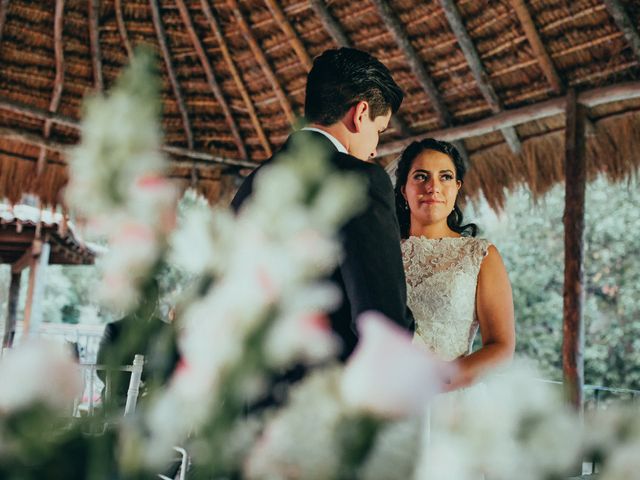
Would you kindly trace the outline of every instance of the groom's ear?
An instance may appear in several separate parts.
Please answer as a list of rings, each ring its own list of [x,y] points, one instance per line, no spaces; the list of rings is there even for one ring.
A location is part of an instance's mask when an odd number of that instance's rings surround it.
[[[368,116],[369,114],[369,106],[368,102],[363,100],[358,102],[353,108],[353,123],[355,132],[358,133],[361,131],[363,123],[365,119],[365,115]]]

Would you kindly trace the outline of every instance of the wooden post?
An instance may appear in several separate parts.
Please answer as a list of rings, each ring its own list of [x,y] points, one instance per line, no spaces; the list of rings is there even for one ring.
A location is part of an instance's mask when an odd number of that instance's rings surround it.
[[[16,329],[17,308],[19,299],[21,275],[21,272],[15,272],[11,271],[11,281],[9,289],[7,316],[4,328],[2,348],[10,348],[12,347]]]
[[[31,331],[37,332],[39,326],[42,320],[42,300],[44,292],[46,273],[46,268],[49,262],[50,244],[36,239],[33,243],[33,255],[31,261],[29,276],[29,281],[25,308],[23,328],[23,336],[28,336]]]
[[[584,347],[584,324],[583,315],[584,293],[584,274],[583,270],[584,248],[584,224],[586,176],[585,145],[585,108],[578,103],[575,90],[571,89],[568,93],[566,106],[565,173],[565,209],[563,218],[565,235],[565,270],[563,296],[563,340],[562,353],[565,394],[569,403],[581,413],[583,409],[584,361],[583,353]]]

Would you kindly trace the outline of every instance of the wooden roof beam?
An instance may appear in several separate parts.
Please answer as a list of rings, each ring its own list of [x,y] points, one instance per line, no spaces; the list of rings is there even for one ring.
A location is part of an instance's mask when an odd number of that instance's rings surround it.
[[[25,130],[5,127],[0,127],[0,138],[8,139],[13,141],[38,147],[42,150],[51,150],[61,152],[65,152],[68,148],[68,146],[51,140],[43,136],[39,136],[31,133]],[[40,163],[40,157],[39,155],[37,162]]]
[[[352,48],[352,45],[342,26],[338,22],[331,14],[328,9],[326,3],[322,0],[310,0],[311,6],[323,25],[338,47],[343,47]],[[390,123],[394,129],[405,136],[409,136],[411,133],[409,128],[406,123],[398,115],[393,115],[390,121]]]
[[[609,13],[612,17],[618,27],[622,32],[625,38],[629,44],[636,58],[640,61],[640,35],[619,0],[603,0],[604,3]]]
[[[452,141],[483,135],[518,125],[562,114],[565,112],[566,97],[558,97],[540,103],[503,112],[472,123],[429,132],[400,141],[392,142],[381,146],[378,150],[379,155],[387,155],[400,152],[412,141],[419,141],[428,137],[433,137],[441,140]],[[621,101],[640,98],[640,81],[623,83],[581,92],[578,95],[578,102],[588,108],[592,108],[601,105]]]
[[[257,61],[261,68],[263,73],[270,84],[281,106],[290,125],[294,127],[296,119],[294,112],[285,92],[279,83],[270,65],[252,33],[242,13],[236,0],[227,0],[227,4],[233,13],[242,36],[248,44]]]
[[[503,112],[475,122],[430,132],[380,146],[378,150],[378,155],[387,155],[400,152],[412,141],[418,141],[428,137],[434,137],[442,140],[453,141],[482,135],[498,131],[503,128],[510,127],[562,114],[565,110],[565,97],[560,97],[528,106]],[[640,81],[622,83],[580,92],[578,96],[578,102],[586,107],[591,108],[610,103],[640,98]],[[66,117],[43,110],[17,103],[0,96],[0,109],[42,120],[50,119],[54,123],[80,131],[80,125],[77,120]],[[227,163],[231,165],[239,165],[258,166],[255,162],[241,161],[219,157],[215,157],[222,160],[217,163]],[[209,154],[193,151],[193,158],[204,158]],[[162,150],[168,153],[177,152],[176,147],[165,146]]]
[[[346,47],[350,47],[351,43],[343,29],[334,17],[330,13],[324,0],[309,0],[312,8],[331,37],[338,46]]]
[[[6,19],[9,2],[11,0],[0,0],[0,42],[1,42],[3,34],[4,27],[6,23]]]
[[[175,72],[166,40],[166,35],[162,21],[160,9],[158,4],[158,0],[149,0],[149,4],[151,8],[153,21],[154,26],[160,48],[167,70],[168,75],[182,119],[183,126],[187,140],[188,149],[194,149],[194,144],[193,135],[186,105],[184,101],[179,83]]]
[[[79,130],[80,126],[80,122],[75,119],[33,107],[29,105],[19,103],[5,97],[0,96],[0,109],[15,113],[16,114],[23,115],[43,121],[50,120],[58,125]]]
[[[511,0],[511,4],[515,11],[522,26],[529,43],[532,48],[540,67],[552,88],[553,92],[559,95],[563,93],[564,87],[562,82],[556,70],[551,58],[547,52],[536,28],[530,13],[523,0]]]
[[[98,92],[104,91],[104,84],[102,72],[102,60],[99,35],[99,0],[88,0],[88,9],[90,46],[94,81],[94,86]]]
[[[410,67],[418,82],[429,98],[438,118],[441,127],[448,126],[452,123],[450,114],[443,101],[433,81],[425,68],[423,63],[410,41],[401,22],[392,9],[387,0],[372,0],[385,24],[387,28],[393,35],[400,48],[404,53],[408,61]]]
[[[441,6],[452,30],[465,57],[480,91],[494,113],[498,113],[503,110],[501,102],[490,82],[487,74],[482,64],[480,57],[470,36],[465,27],[460,14],[453,0],[439,0]],[[521,153],[521,144],[513,127],[509,127],[501,130],[506,141],[513,152],[517,154]]]
[[[270,143],[259,120],[253,103],[246,87],[234,62],[220,25],[209,4],[209,0],[201,0],[202,10],[217,40],[224,58],[229,67],[230,72],[235,83],[240,93],[255,131],[262,146],[268,156],[272,155],[273,151]]]
[[[122,6],[122,0],[115,0],[115,7],[116,21],[119,33],[123,44],[127,53],[129,60],[133,59],[133,49],[130,41],[128,35],[125,22],[124,17]]]
[[[198,163],[209,166],[216,165],[224,165],[233,167],[248,168],[254,168],[258,166],[258,163],[250,160],[241,160],[218,156],[207,153],[179,147],[165,145],[160,149],[164,152],[175,157],[181,157],[191,159],[187,163],[172,159],[171,165],[187,167],[192,168],[194,163]],[[67,144],[63,144],[33,134],[25,130],[0,127],[0,137],[21,143],[59,152],[65,156],[73,145]],[[15,157],[22,160],[27,160],[28,158],[24,156],[16,154]],[[54,162],[50,163],[66,165],[66,163]],[[7,152],[1,152],[10,156],[14,154]]]
[[[60,102],[64,85],[64,52],[62,40],[63,30],[64,0],[56,0],[54,18],[54,38],[55,74],[53,90],[52,96],[49,107],[49,111],[53,113],[57,112]],[[41,175],[46,165],[47,148],[41,146],[36,169],[37,175]],[[51,120],[45,120],[43,134],[45,139],[49,137],[51,132],[52,124]]]
[[[215,77],[214,71],[204,48],[195,30],[194,25],[187,7],[184,0],[175,0],[177,5],[183,22],[206,75],[209,86],[214,96],[221,107],[225,118],[233,136],[240,158],[246,159],[248,157],[245,145],[236,122],[232,114],[223,92]],[[189,145],[189,149],[193,149],[192,141]]]
[[[311,69],[312,65],[312,60],[309,55],[300,38],[287,18],[281,7],[276,0],[265,0],[266,4],[277,23],[284,33],[299,59],[308,73]]]

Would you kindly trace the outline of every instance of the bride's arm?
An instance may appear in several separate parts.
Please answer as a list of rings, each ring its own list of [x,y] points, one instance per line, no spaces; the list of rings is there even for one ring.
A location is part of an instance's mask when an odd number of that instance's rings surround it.
[[[501,363],[511,360],[515,349],[515,338],[514,311],[511,287],[505,266],[499,253],[494,246],[490,246],[487,255],[482,262],[478,278],[478,283],[476,297],[476,311],[482,339],[482,348],[468,356],[460,358],[454,362],[457,367],[457,374],[452,377],[446,390],[453,390],[470,385],[480,376]]]

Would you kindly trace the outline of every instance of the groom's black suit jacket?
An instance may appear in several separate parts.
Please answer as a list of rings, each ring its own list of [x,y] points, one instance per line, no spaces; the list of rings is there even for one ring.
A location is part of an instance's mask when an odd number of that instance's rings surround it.
[[[400,237],[392,186],[389,177],[380,166],[362,161],[350,155],[338,152],[335,146],[326,136],[317,132],[303,130],[292,134],[280,150],[247,177],[230,205],[236,212],[252,192],[255,175],[260,169],[278,161],[280,155],[290,149],[294,138],[298,146],[308,144],[310,140],[325,150],[334,168],[342,172],[355,172],[368,181],[367,202],[365,211],[349,221],[340,231],[340,237],[345,257],[331,277],[342,291],[343,301],[340,307],[330,315],[332,327],[342,340],[343,348],[340,358],[344,360],[349,356],[357,344],[358,338],[355,321],[360,313],[370,310],[378,311],[405,329],[413,330],[413,318],[406,305],[406,286],[400,247]]]

